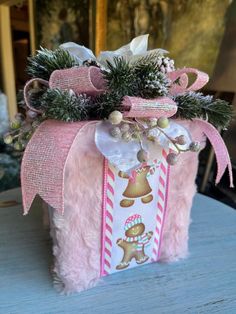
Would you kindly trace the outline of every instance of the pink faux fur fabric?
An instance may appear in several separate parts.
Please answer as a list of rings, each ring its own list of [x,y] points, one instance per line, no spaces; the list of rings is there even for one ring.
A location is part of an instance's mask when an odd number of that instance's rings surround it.
[[[58,278],[62,281],[63,285],[62,289],[65,293],[87,289],[94,286],[99,279],[100,275],[101,230],[102,222],[103,166],[103,157],[96,148],[94,140],[95,121],[87,124],[82,128],[74,142],[66,164],[64,198],[64,216],[57,212],[53,211],[53,224],[54,246],[53,251],[55,258],[55,265],[54,270]]]
[[[51,212],[51,233],[54,245],[53,250],[55,261],[54,271],[56,275],[55,283],[61,282],[61,289],[64,293],[77,292],[93,287],[100,280],[101,236],[102,212],[103,166],[103,157],[98,151],[95,145],[94,140],[95,122],[90,122],[82,128],[74,142],[66,164],[65,187],[65,211],[63,216],[53,210]],[[181,159],[177,165],[171,168],[168,204],[166,219],[163,231],[163,238],[160,257],[161,261],[174,261],[186,257],[188,250],[188,231],[190,220],[190,211],[193,197],[196,191],[195,180],[198,164],[198,157],[196,153],[186,153],[181,155]],[[200,130],[193,129],[194,125],[189,122],[179,122],[190,129],[194,140],[202,140]]]
[[[193,198],[196,192],[195,180],[198,168],[198,154],[190,152],[182,153],[177,164],[170,169],[169,190],[167,209],[163,231],[161,248],[160,261],[167,262],[177,261],[178,259],[187,257],[188,251],[188,235],[190,220],[190,215]],[[178,123],[189,129],[193,139],[201,142],[204,147],[205,139],[197,126],[190,121],[178,121]]]

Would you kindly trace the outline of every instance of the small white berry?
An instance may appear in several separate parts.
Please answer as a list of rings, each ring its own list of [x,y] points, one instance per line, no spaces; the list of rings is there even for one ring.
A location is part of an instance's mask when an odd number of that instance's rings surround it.
[[[169,126],[169,122],[168,118],[164,117],[160,117],[157,122],[158,127],[163,128],[163,129],[168,127]]]
[[[183,135],[179,135],[181,136],[176,137],[176,143],[180,145],[185,145],[186,143],[186,137]]]
[[[21,126],[21,122],[22,121],[18,120],[14,119],[16,120],[11,121],[11,129],[14,129],[15,130],[20,128]]]
[[[27,117],[31,119],[33,119],[37,117],[37,113],[31,110],[28,110],[26,113]]]
[[[115,138],[120,138],[121,136],[121,131],[119,127],[115,127],[110,130],[110,135]]]
[[[137,158],[140,163],[147,162],[149,159],[149,155],[148,151],[144,150],[145,149],[140,149],[137,154]]]
[[[157,125],[157,118],[150,118],[148,122],[148,125],[151,127],[153,127]]]
[[[174,153],[170,153],[167,155],[167,159],[166,159],[168,164],[171,165],[175,165],[177,163],[178,159],[178,155]]]
[[[111,112],[108,118],[109,122],[114,125],[116,125],[120,124],[123,118],[123,116],[121,112],[116,110],[112,112]]]
[[[9,133],[8,133],[4,135],[3,139],[5,144],[9,145],[10,144],[13,142],[13,138],[11,134]]]
[[[121,132],[126,132],[130,130],[130,127],[128,123],[125,123],[121,125],[120,128]]]
[[[124,132],[122,135],[122,139],[127,142],[131,141],[132,140],[132,136],[130,132],[126,131],[128,132]]]
[[[200,143],[198,142],[192,142],[191,144],[190,142],[189,149],[190,151],[195,152],[199,152],[200,148]]]

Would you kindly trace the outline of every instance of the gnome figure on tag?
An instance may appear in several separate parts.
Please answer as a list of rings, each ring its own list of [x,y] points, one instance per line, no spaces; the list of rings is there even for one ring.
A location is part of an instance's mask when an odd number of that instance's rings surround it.
[[[137,264],[142,264],[146,262],[149,258],[144,251],[145,246],[147,246],[151,239],[153,234],[152,230],[144,234],[145,229],[145,225],[142,221],[142,217],[138,214],[134,214],[127,219],[124,226],[125,232],[125,238],[123,239],[119,238],[116,243],[124,250],[123,257],[120,263],[116,267],[117,271],[118,270],[124,269],[128,267],[132,259],[136,259],[135,260]]]
[[[120,205],[122,207],[128,207],[132,206],[135,202],[135,199],[140,198],[141,198],[142,203],[146,204],[151,202],[153,200],[152,189],[149,184],[147,177],[148,173],[153,174],[150,170],[151,166],[144,166],[136,170],[135,175],[131,177],[127,174],[125,172],[119,171],[118,175],[122,178],[127,179],[128,179],[128,183],[126,188],[122,195],[126,198],[121,200]]]

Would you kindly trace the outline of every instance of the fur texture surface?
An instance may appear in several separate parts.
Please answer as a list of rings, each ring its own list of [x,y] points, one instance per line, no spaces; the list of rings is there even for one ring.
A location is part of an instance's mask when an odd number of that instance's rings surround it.
[[[53,251],[55,258],[54,272],[55,276],[55,284],[63,293],[78,292],[93,287],[100,279],[101,241],[103,181],[103,157],[98,151],[95,145],[94,140],[95,123],[91,122],[84,126],[77,136],[71,149],[66,165],[65,188],[64,186],[65,200],[65,211],[63,216],[53,210],[51,216],[51,235],[53,239]],[[188,248],[188,231],[190,220],[190,214],[193,197],[196,191],[195,180],[198,164],[198,157],[196,153],[185,153],[181,155],[178,165],[171,167],[168,203],[162,241],[160,260],[165,262],[174,261],[187,256]],[[190,129],[194,140],[202,140],[200,131],[192,128],[191,122],[179,122]]]
[[[160,261],[167,262],[172,262],[188,256],[188,236],[189,226],[191,221],[190,216],[193,198],[196,192],[196,186],[195,181],[198,168],[198,153],[188,152],[180,155],[180,157],[177,164],[171,167],[170,171],[168,199],[167,208],[163,230],[161,249],[160,257]],[[201,142],[201,146],[205,146],[205,139],[197,126],[190,121],[177,121],[189,130],[194,140]]]
[[[98,151],[95,145],[94,139],[95,123],[88,123],[79,133],[72,147],[66,164],[65,183],[64,191],[65,197],[65,211],[63,216],[57,212],[53,211],[53,228],[52,232],[54,244],[53,252],[55,257],[55,262],[54,271],[63,284],[63,292],[67,293],[75,291],[80,291],[94,286],[100,277],[101,228],[102,220],[103,169],[103,157]]]

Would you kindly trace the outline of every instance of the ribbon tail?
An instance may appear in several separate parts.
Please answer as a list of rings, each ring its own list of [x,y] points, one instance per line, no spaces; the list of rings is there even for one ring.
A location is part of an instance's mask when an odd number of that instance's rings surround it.
[[[233,180],[232,167],[230,159],[227,148],[221,136],[216,128],[206,121],[199,119],[195,119],[194,122],[197,123],[198,128],[202,130],[202,131],[206,136],[209,140],[214,150],[216,156],[217,166],[217,174],[215,182],[217,184],[219,183],[227,167],[228,169],[229,175],[230,187],[234,187]]]
[[[66,163],[70,150],[80,131],[86,124],[94,122],[83,122],[65,123],[61,121],[51,120],[46,120],[39,126],[33,135],[26,148],[23,158],[21,168],[21,180],[24,215],[28,214],[35,196],[38,195],[47,203],[57,211],[63,214],[64,210],[64,193],[65,173]]]

